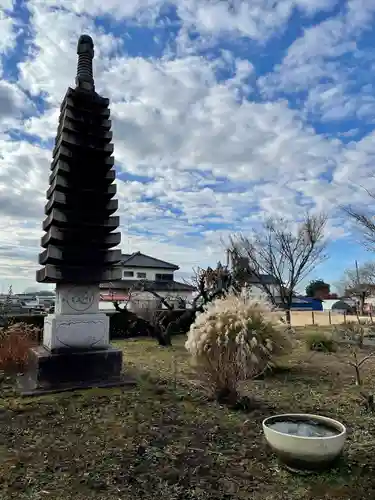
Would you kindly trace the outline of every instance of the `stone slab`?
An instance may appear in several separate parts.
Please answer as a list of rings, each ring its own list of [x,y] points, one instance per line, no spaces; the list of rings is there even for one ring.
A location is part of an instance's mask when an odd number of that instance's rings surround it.
[[[46,248],[50,245],[60,246],[64,241],[68,246],[74,244],[79,245],[87,242],[86,237],[79,230],[75,231],[71,231],[68,233],[56,227],[51,227],[41,240],[41,247]],[[105,249],[114,247],[120,244],[121,240],[121,233],[117,232],[108,234],[98,231],[90,236],[92,244],[95,247],[100,246]]]
[[[115,380],[105,382],[101,381],[87,383],[65,384],[61,384],[58,386],[51,388],[40,388],[34,389],[30,388],[24,380],[24,376],[20,376],[18,383],[21,396],[26,397],[30,397],[34,396],[36,397],[51,394],[66,392],[70,392],[82,390],[87,390],[96,388],[100,388],[131,387],[136,386],[136,380],[130,377],[121,377]]]
[[[88,281],[101,283],[110,282],[121,280],[122,274],[121,266],[114,266],[103,268],[84,266],[68,266],[64,265],[58,266],[48,264],[36,272],[36,281],[42,283],[70,283],[74,282],[78,284],[87,284]]]
[[[83,350],[67,350],[56,353],[52,353],[42,346],[30,348],[28,366],[25,374],[19,378],[19,384],[22,396],[36,395],[54,392],[59,392],[97,387],[110,387],[133,384],[133,379],[122,377],[122,351],[111,347],[100,350],[87,349]]]
[[[94,314],[99,313],[99,309],[100,293],[99,284],[87,285],[58,284],[56,287],[55,314],[68,315],[75,315]]]
[[[99,267],[115,265],[121,261],[121,251],[117,249],[115,250],[109,250],[101,247],[101,242],[99,242],[95,248],[90,240],[91,246],[87,240],[79,245],[78,243],[68,244],[65,241],[62,248],[58,246],[50,245],[39,254],[38,260],[40,265],[45,265],[50,264],[59,266],[60,265],[83,266],[82,254],[85,253],[87,265],[91,267]]]
[[[46,315],[44,320],[43,345],[52,352],[61,349],[86,349],[105,348],[109,346],[109,318],[105,313],[87,314],[55,314]]]

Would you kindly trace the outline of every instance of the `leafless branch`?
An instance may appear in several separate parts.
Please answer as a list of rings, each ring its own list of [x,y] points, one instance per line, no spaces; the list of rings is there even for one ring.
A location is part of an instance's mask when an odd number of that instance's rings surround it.
[[[375,220],[374,216],[370,210],[366,210],[357,208],[350,206],[342,207],[344,212],[354,223],[357,227],[363,238],[363,244],[368,250],[375,251]],[[362,188],[367,194],[371,199],[375,200],[375,193],[370,191],[366,187],[362,186]]]
[[[324,254],[325,247],[324,236],[324,231],[327,220],[326,214],[314,215],[307,214],[294,231],[288,222],[282,219],[270,219],[263,226],[261,230],[253,230],[250,237],[241,236],[230,238],[230,251],[233,267],[242,261],[247,262],[247,268],[248,280],[261,287],[271,302],[277,306],[277,297],[288,310],[291,304],[296,287],[316,265],[326,258]],[[268,280],[270,276],[275,281],[271,284]]]
[[[365,300],[375,292],[375,262],[367,262],[355,269],[349,269],[345,270],[341,283],[341,288],[345,290],[345,295],[353,296],[359,300],[359,309],[361,314],[364,315],[364,310]]]
[[[168,310],[172,310],[174,309],[173,305],[170,304],[167,299],[159,294],[152,288],[152,284],[146,281],[142,281],[140,285],[142,290],[152,294],[152,295],[160,301],[160,303],[164,305]]]

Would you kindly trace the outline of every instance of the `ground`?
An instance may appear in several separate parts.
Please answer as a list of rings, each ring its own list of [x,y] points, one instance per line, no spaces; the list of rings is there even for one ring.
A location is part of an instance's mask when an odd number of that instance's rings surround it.
[[[138,375],[138,386],[128,389],[94,390],[26,399],[18,398],[6,380],[2,384],[0,418],[0,499],[24,499],[127,500],[148,499],[179,500],[218,499],[293,500],[322,499],[363,500],[375,498],[375,415],[366,412],[359,403],[351,369],[333,355],[307,353],[301,340],[292,357],[281,361],[282,369],[272,376],[245,384],[242,389],[259,403],[256,409],[248,413],[235,412],[210,401],[194,381],[194,374],[183,346],[184,338],[174,339],[174,348],[159,348],[152,339],[119,342],[124,351],[125,368]],[[284,411],[319,413],[337,418],[347,426],[349,434],[344,456],[337,469],[317,476],[294,476],[285,471],[265,444],[261,428],[262,418]],[[375,372],[375,360],[370,360],[365,370],[365,383],[369,385]]]

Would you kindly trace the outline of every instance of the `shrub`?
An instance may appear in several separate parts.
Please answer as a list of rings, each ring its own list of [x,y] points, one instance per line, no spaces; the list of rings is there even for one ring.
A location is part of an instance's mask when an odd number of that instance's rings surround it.
[[[306,339],[306,343],[309,350],[315,351],[326,352],[335,352],[337,349],[336,343],[330,333],[317,331],[308,335]]]
[[[192,356],[197,369],[204,381],[219,401],[235,402],[238,396],[237,390],[239,382],[256,376],[269,367],[273,366],[274,359],[290,345],[285,330],[280,320],[280,316],[268,302],[230,294],[207,305],[204,312],[199,314],[189,330],[185,346]]]
[[[22,372],[26,364],[28,357],[28,352],[30,348],[38,343],[39,329],[24,323],[13,323],[9,327],[0,329],[0,369],[6,373],[17,373]]]
[[[141,337],[145,336],[149,336],[149,329],[142,325],[142,321],[137,321],[135,321],[134,312],[125,310],[123,313],[109,313],[108,315],[110,319],[110,340]],[[170,322],[178,320],[186,311],[182,310],[166,311],[168,310],[157,310],[156,312],[159,321],[161,321],[165,329]],[[151,311],[146,309],[143,311],[148,313]],[[142,314],[138,317],[141,320],[143,319]]]
[[[43,341],[42,340],[42,336],[44,324],[45,315],[39,314],[34,314],[30,315],[13,315],[11,316],[9,324],[13,324],[18,323],[26,324],[37,329],[39,333],[39,342]]]
[[[369,323],[367,329],[367,334],[368,338],[372,338],[371,339],[375,337],[375,324],[373,323]]]
[[[364,339],[366,333],[366,329],[364,325],[360,323],[354,322],[348,322],[345,324],[339,325],[334,327],[333,334],[333,338],[337,339],[338,342],[345,342],[357,345],[362,348]]]
[[[339,342],[346,344],[346,348],[338,352],[338,357],[354,369],[356,385],[362,387],[363,383],[361,372],[363,365],[370,359],[374,357],[375,353],[373,351],[368,354],[362,354],[362,349],[363,351],[365,337],[372,332],[367,328],[368,324],[365,325],[357,323],[348,323],[345,325],[341,325],[341,327],[335,328],[334,332],[335,338],[337,338]],[[375,410],[374,403],[374,396],[371,394],[366,396],[367,403],[371,405],[372,409]]]

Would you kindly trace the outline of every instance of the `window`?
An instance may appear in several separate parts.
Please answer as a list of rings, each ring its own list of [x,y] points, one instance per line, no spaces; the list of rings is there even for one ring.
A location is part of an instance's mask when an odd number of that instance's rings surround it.
[[[173,274],[155,274],[155,280],[158,281],[173,281]]]
[[[123,271],[123,278],[130,278],[134,276],[134,272],[132,271]]]
[[[145,272],[137,272],[137,278],[142,279],[146,279],[147,275]]]

